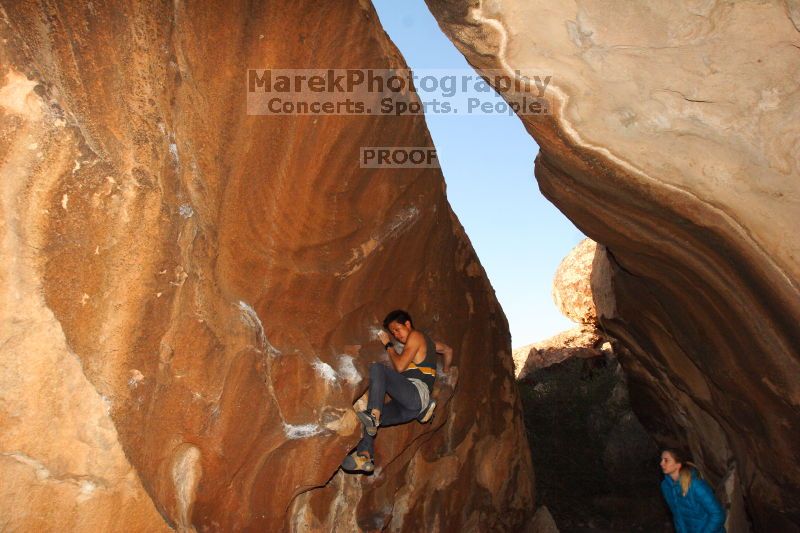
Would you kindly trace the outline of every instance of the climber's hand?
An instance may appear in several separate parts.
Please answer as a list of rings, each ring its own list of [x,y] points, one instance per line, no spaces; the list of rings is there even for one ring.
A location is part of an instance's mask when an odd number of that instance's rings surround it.
[[[378,333],[378,337],[381,343],[384,345],[389,342],[390,338],[388,334],[385,331],[381,330]]]
[[[447,367],[447,370],[442,369],[441,376],[440,375],[441,382],[451,387],[455,385],[458,380],[458,367],[454,365]]]

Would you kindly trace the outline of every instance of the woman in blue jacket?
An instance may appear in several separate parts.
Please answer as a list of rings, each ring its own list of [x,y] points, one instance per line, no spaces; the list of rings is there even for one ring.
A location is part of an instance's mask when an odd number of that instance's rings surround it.
[[[689,462],[682,452],[672,449],[662,451],[660,465],[665,476],[661,484],[661,491],[672,513],[676,533],[724,533],[725,513],[709,484],[699,477],[698,473],[693,464]]]

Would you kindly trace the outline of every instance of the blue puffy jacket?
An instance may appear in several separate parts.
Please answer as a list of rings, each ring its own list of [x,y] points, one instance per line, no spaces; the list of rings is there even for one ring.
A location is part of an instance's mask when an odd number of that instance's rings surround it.
[[[696,472],[692,470],[692,482],[687,493],[684,497],[679,481],[675,481],[669,476],[665,476],[661,484],[661,491],[673,515],[674,524],[676,533],[724,533],[725,512],[719,503],[708,483],[696,476]]]

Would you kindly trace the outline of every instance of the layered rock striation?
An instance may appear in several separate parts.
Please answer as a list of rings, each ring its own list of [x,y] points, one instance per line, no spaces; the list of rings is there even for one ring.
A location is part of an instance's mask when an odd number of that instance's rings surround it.
[[[800,73],[800,20],[793,2],[583,2],[427,0],[443,30],[476,68],[551,77],[548,93],[551,115],[520,117],[541,148],[535,171],[541,191],[587,235],[602,245],[593,273],[599,286],[594,298],[601,326],[627,346],[633,356],[623,360],[635,402],[650,414],[649,425],[664,440],[688,444],[707,475],[716,483],[724,478],[741,492],[754,526],[761,531],[787,531],[800,527],[800,470],[795,459],[800,453],[800,241],[795,230],[800,204],[796,179],[800,173],[800,93],[796,81]],[[513,102],[525,95],[507,93]]]
[[[359,149],[365,146],[431,146],[422,116],[249,116],[245,107],[247,68],[405,68],[368,2],[174,2],[4,3],[0,25],[0,119],[2,160],[0,354],[0,523],[9,530],[262,531],[381,527],[399,531],[514,530],[532,513],[532,473],[514,380],[507,323],[466,235],[446,201],[441,173],[436,169],[364,169],[359,166]],[[408,307],[419,326],[454,347],[459,373],[440,385],[441,405],[431,426],[413,424],[381,432],[377,445],[380,471],[370,478],[344,477],[336,469],[360,436],[352,404],[366,389],[367,366],[383,353],[369,333],[389,309]]]

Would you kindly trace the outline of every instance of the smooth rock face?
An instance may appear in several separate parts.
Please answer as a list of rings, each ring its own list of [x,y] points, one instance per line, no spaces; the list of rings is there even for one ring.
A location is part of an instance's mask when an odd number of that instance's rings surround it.
[[[516,530],[533,512],[532,471],[514,382],[507,323],[466,235],[446,202],[438,169],[361,169],[358,157],[361,146],[429,146],[423,117],[248,116],[244,110],[247,68],[405,67],[381,28],[372,6],[364,2],[117,3],[5,4],[0,25],[2,155],[0,355],[0,523],[14,530],[158,531],[172,527],[183,531],[302,530],[305,523],[351,531],[350,525],[379,524],[401,531]],[[352,403],[365,391],[368,364],[383,357],[370,332],[388,310],[408,307],[419,326],[454,347],[459,371],[439,385],[442,404],[430,426],[410,425],[382,431],[377,442],[380,472],[369,478],[343,476],[337,466],[360,437]]]
[[[796,2],[671,2],[562,2],[506,0],[427,0],[441,26],[472,64],[481,69],[519,70],[528,76],[552,74],[549,92],[553,115],[521,117],[541,148],[535,171],[541,190],[589,237],[607,247],[603,306],[594,298],[604,330],[623,341],[634,355],[624,363],[635,401],[662,435],[690,445],[696,459],[716,484],[734,463],[755,528],[765,531],[787,531],[800,527],[800,332],[800,240],[796,228],[800,204],[797,185],[800,172],[800,38]]]

